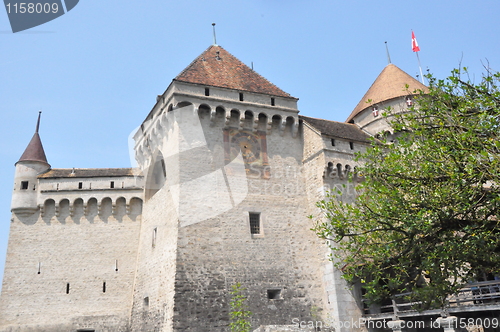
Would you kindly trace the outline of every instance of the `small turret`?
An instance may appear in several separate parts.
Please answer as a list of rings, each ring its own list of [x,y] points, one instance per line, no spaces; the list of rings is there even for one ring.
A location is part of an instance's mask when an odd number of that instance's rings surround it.
[[[19,160],[15,165],[16,167],[14,181],[14,186],[11,205],[11,211],[19,215],[31,215],[38,209],[37,198],[37,189],[38,183],[37,176],[51,168],[48,163],[45,154],[38,131],[39,131],[41,112],[39,112],[38,119],[35,132],[30,142]]]

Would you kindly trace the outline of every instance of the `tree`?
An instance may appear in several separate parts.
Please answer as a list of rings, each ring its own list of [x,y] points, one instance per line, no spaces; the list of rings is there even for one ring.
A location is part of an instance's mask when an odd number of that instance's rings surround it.
[[[444,307],[448,296],[455,293],[466,283],[472,281],[479,272],[500,273],[500,73],[488,73],[477,85],[468,80],[466,67],[461,71],[456,69],[446,80],[438,80],[429,76],[429,92],[418,91],[411,112],[395,114],[390,109],[385,114],[397,137],[394,142],[372,140],[371,148],[356,157],[363,164],[360,170],[365,179],[357,188],[358,195],[353,204],[342,203],[339,192],[331,192],[324,201],[317,203],[326,218],[319,218],[313,230],[322,238],[330,240],[337,266],[342,269],[345,278],[352,282],[361,281],[365,290],[365,297],[373,303],[400,293],[411,292],[411,300],[422,302],[420,309]]]
[[[230,328],[232,332],[250,332],[251,328],[250,318],[252,314],[247,308],[246,301],[246,297],[241,293],[245,290],[239,282],[231,286],[231,290],[230,292],[231,296],[230,305],[231,309],[230,316],[231,321]]]

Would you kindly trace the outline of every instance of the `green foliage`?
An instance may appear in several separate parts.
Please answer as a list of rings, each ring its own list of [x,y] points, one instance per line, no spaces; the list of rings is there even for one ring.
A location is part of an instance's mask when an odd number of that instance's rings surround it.
[[[352,282],[361,281],[366,291],[366,298],[373,302],[378,302],[395,294],[411,292],[407,299],[423,303],[418,309],[445,307],[447,296],[454,293],[479,272],[500,273],[500,93],[499,89],[500,73],[490,73],[476,85],[465,79],[467,72],[465,67],[462,72],[455,69],[447,80],[438,80],[429,76],[429,91],[412,92],[417,94],[411,112],[399,113],[389,111],[385,114],[397,137],[394,143],[374,140],[370,148],[356,158],[365,166],[359,168],[365,179],[357,188],[358,195],[354,204],[343,203],[336,192],[330,193],[327,199],[318,203],[326,218],[319,218],[313,230],[322,238],[330,240],[337,266],[342,269],[345,278]]]
[[[231,296],[230,305],[231,309],[230,316],[231,321],[230,328],[232,332],[250,332],[251,328],[250,318],[252,314],[247,308],[246,301],[246,297],[242,294],[245,289],[241,285],[240,283],[235,283],[237,284],[231,286],[231,290],[230,292]]]

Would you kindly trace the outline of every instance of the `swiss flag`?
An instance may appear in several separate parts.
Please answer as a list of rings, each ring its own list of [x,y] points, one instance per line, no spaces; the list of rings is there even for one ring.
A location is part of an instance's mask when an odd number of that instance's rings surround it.
[[[417,52],[420,51],[420,47],[419,47],[414,33],[412,30],[412,48],[413,52]]]

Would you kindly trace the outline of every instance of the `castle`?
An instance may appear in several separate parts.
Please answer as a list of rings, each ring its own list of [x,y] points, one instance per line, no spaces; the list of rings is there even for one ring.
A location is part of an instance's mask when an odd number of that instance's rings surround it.
[[[310,229],[312,225],[307,216],[318,213],[315,203],[323,198],[326,190],[336,188],[343,190],[343,198],[350,201],[355,196],[353,186],[347,179],[350,172],[355,173],[354,153],[365,149],[371,137],[389,129],[381,113],[387,106],[403,111],[411,102],[404,85],[411,91],[425,87],[391,63],[385,68],[344,123],[299,116],[297,100],[265,79],[218,45],[212,45],[179,74],[157,101],[134,136],[136,168],[108,169],[51,168],[44,152],[39,133],[40,117],[33,137],[15,167],[10,233],[0,305],[0,332],[96,331],[100,332],[157,331],[228,331],[230,290],[233,285],[241,282],[252,316],[252,326],[292,325],[299,321],[357,321],[363,314],[358,295],[348,288],[329,259],[329,249]],[[360,327],[336,331],[365,331]]]

